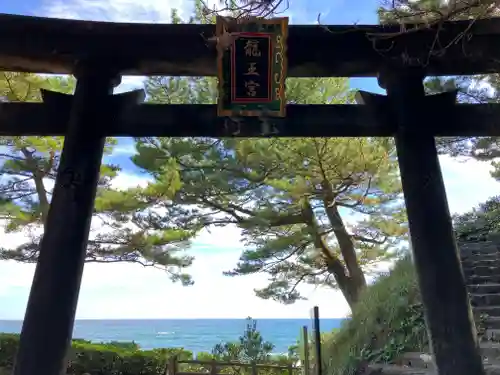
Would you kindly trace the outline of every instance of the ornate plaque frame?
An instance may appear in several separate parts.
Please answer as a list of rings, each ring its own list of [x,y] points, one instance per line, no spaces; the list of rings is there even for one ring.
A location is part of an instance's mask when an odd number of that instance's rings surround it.
[[[285,85],[287,70],[287,52],[288,18],[260,19],[235,20],[230,24],[235,30],[227,30],[227,18],[217,16],[216,29],[216,37],[222,38],[229,33],[234,37],[229,47],[219,54],[217,63],[218,73],[218,116],[227,117],[285,117],[286,111]]]

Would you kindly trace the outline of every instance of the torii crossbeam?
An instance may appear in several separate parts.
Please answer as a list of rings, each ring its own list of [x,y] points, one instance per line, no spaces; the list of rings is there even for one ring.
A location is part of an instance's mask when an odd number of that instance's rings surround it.
[[[434,140],[434,136],[500,136],[500,105],[455,104],[455,92],[425,97],[422,81],[426,75],[466,75],[500,72],[500,20],[449,22],[435,27],[427,25],[409,25],[410,32],[401,32],[400,26],[290,26],[288,36],[288,77],[382,76],[388,93],[387,97],[361,94],[364,105],[292,105],[287,107],[287,118],[271,120],[272,129],[264,131],[257,120],[234,121],[228,118],[217,118],[215,105],[143,105],[141,92],[112,96],[111,92],[118,76],[128,75],[216,76],[216,50],[208,48],[205,38],[214,35],[213,25],[163,25],[110,23],[37,18],[0,14],[0,70],[42,73],[75,74],[78,82],[74,97],[44,92],[44,103],[0,103],[0,135],[66,135],[65,143],[21,336],[21,343],[14,371],[14,375],[53,375],[65,369],[65,355],[71,336],[101,157],[106,136],[299,136],[303,137],[342,136],[395,136],[414,252],[432,345],[440,375],[484,375],[484,370],[477,349],[474,324],[470,320],[470,308],[452,231],[452,226]]]

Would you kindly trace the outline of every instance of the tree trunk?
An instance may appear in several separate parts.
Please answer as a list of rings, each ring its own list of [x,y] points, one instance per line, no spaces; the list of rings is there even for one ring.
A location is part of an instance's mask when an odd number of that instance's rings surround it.
[[[40,171],[38,163],[34,159],[31,152],[26,148],[22,148],[21,151],[25,157],[27,166],[29,167],[33,177],[34,182],[38,200],[39,200],[40,210],[43,225],[45,225],[48,212],[49,208],[49,204],[43,180],[46,174],[45,171]],[[51,156],[50,165],[52,168],[53,158],[53,154]]]
[[[341,252],[343,258],[350,276],[358,281],[356,282],[362,287],[366,286],[366,281],[363,270],[360,267],[352,238],[349,234],[341,217],[337,207],[334,203],[329,204],[325,202],[326,211],[334,233],[337,239]]]
[[[43,181],[43,177],[40,177],[37,173],[36,175],[35,173],[34,178],[35,187],[39,201],[42,219],[44,225],[45,225],[48,212],[49,208],[49,204],[47,196],[47,193],[45,189]]]
[[[359,299],[360,294],[366,285],[366,281],[363,273],[357,259],[353,243],[345,228],[342,219],[338,216],[344,230],[344,234],[340,229],[334,229],[344,260],[345,266],[341,261],[329,248],[322,236],[310,203],[306,200],[304,205],[303,214],[316,248],[320,250],[323,256],[328,271],[332,273],[338,285],[350,307],[352,309]],[[345,253],[347,254],[347,259]]]
[[[338,207],[335,202],[335,195],[332,190],[330,184],[325,180],[322,185],[325,195],[323,199],[324,207],[328,218],[339,245],[343,260],[347,269],[350,281],[348,286],[346,287],[347,291],[344,295],[347,293],[352,296],[353,304],[359,300],[359,296],[361,292],[367,285],[364,273],[358,261],[354,243],[352,237],[348,232],[343,220],[338,210]]]
[[[359,280],[354,279],[347,274],[344,266],[341,261],[337,257],[327,261],[327,267],[329,272],[333,274],[338,286],[347,302],[352,310],[354,306],[358,301],[361,292],[366,285],[359,285]]]

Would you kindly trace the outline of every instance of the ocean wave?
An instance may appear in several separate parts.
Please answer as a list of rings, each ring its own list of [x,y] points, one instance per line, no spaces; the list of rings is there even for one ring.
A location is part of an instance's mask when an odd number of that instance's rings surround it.
[[[168,335],[175,334],[175,332],[169,331],[159,331],[161,332],[157,332],[156,335],[159,336]]]

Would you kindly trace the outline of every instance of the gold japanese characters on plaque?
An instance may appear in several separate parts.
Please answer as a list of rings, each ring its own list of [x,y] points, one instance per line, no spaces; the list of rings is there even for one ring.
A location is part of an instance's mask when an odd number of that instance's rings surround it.
[[[236,25],[236,31],[227,30],[227,18],[217,17],[217,38],[230,31],[232,42],[218,57],[218,75],[219,83],[218,116],[259,116],[284,117],[286,105],[285,94],[285,85],[287,61],[286,50],[286,45],[288,18],[264,19],[254,19],[235,22],[231,25]]]

